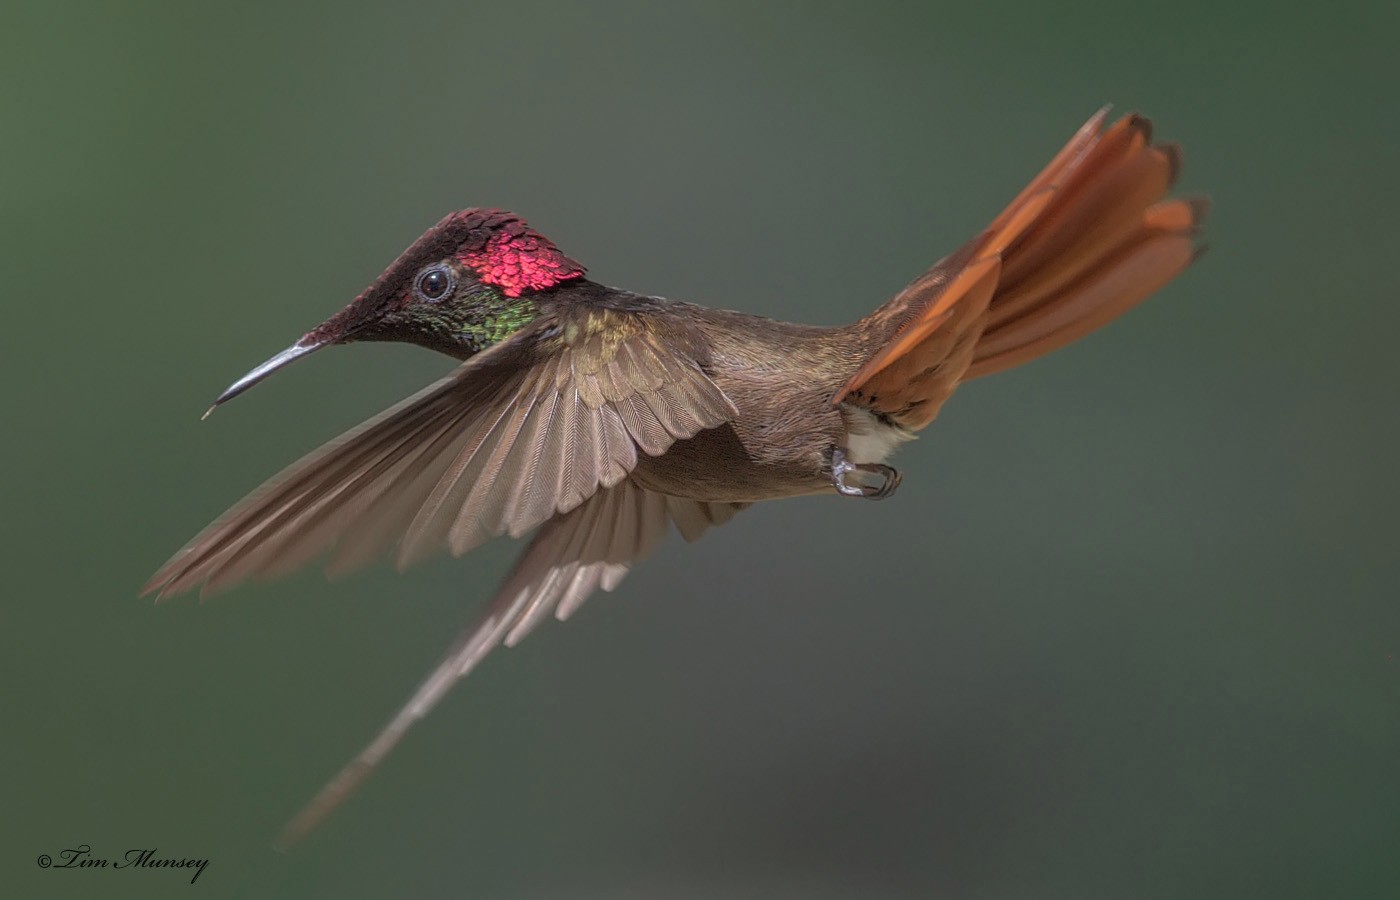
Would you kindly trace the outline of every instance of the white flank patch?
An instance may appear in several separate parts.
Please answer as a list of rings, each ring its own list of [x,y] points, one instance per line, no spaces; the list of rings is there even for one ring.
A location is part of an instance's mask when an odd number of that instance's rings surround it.
[[[902,428],[883,422],[867,410],[852,406],[842,406],[848,430],[846,448],[848,461],[855,463],[884,463],[901,444],[914,439],[916,435]]]

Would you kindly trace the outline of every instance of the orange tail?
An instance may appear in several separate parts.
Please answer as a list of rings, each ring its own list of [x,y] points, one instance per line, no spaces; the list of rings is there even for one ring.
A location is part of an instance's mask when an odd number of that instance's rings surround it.
[[[1179,173],[1181,154],[1176,144],[1152,145],[1150,121],[1130,114],[1104,132],[1105,109],[1096,114],[981,235],[942,261],[866,321],[868,325],[888,327],[891,336],[832,400],[866,406],[911,429],[926,426],[959,382],[1006,369],[1048,353],[1111,321],[1169,282],[1201,253],[1194,237],[1209,207],[1204,198],[1163,201]]]

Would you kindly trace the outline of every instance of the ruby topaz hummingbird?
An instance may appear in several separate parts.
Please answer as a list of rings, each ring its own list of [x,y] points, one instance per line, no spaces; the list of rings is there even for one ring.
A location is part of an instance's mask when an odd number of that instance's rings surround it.
[[[1173,279],[1200,254],[1196,235],[1208,207],[1203,199],[1165,199],[1180,169],[1180,151],[1172,144],[1153,144],[1149,120],[1131,114],[1106,129],[1101,109],[987,228],[862,319],[837,328],[802,325],[631,293],[589,281],[583,268],[513,213],[479,208],[449,214],[419,238],[348,306],[233,384],[214,403],[222,404],[291,362],[327,346],[362,341],[410,342],[463,361],[451,374],[305,457],[249,495],[192,540],[154,575],[144,589],[163,598],[201,585],[207,594],[252,577],[279,576],[323,556],[337,573],[390,553],[401,568],[443,548],[458,556],[497,535],[534,535],[486,610],[379,735],[286,827],[283,844],[303,836],[348,795],[422,717],[496,645],[514,645],[549,614],[566,619],[598,588],[612,590],[673,526],[690,542],[757,501],[824,493],[875,500],[892,494],[902,477],[886,460],[928,424],[960,383],[1028,362],[1103,326]]]

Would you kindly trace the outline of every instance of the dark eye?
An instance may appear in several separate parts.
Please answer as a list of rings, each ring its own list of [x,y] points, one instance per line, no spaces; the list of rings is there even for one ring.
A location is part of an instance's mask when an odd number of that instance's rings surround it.
[[[420,273],[416,282],[416,291],[424,299],[431,302],[435,302],[444,298],[452,290],[454,283],[454,278],[450,269],[444,265],[434,265]]]

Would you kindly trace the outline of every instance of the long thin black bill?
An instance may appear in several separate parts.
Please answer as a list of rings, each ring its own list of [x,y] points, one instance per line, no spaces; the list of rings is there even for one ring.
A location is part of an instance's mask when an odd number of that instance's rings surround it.
[[[303,344],[299,342],[284,350],[250,371],[231,385],[218,397],[200,419],[206,418],[217,407],[247,390],[274,372],[302,357],[324,346],[322,342]]]

